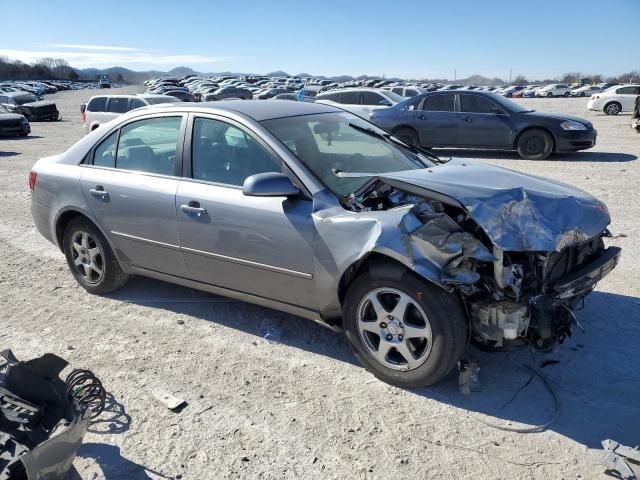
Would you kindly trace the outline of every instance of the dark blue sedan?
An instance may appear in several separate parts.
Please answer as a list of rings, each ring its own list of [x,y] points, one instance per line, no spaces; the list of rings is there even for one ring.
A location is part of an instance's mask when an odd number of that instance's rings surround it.
[[[595,146],[597,132],[588,120],[567,115],[537,112],[499,95],[487,92],[458,90],[426,93],[409,99],[392,107],[373,111],[369,120],[409,144],[426,147],[516,150],[522,159],[537,160],[546,159],[551,153],[579,151]]]

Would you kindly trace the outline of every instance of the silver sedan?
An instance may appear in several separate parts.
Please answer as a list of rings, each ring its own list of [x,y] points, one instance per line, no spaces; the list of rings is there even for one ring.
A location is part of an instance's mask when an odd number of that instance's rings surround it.
[[[531,345],[544,351],[570,334],[574,308],[616,264],[621,250],[604,246],[610,219],[606,206],[588,194],[567,185],[467,160],[442,160],[419,148],[407,145],[359,117],[333,106],[291,101],[230,101],[210,104],[175,104],[137,109],[99,127],[64,153],[38,160],[30,175],[33,219],[40,233],[63,250],[74,278],[91,294],[106,294],[124,286],[131,274],[146,276],[263,305],[314,320],[346,334],[359,360],[380,379],[402,387],[427,386],[445,377],[463,355],[469,340],[489,350]]]

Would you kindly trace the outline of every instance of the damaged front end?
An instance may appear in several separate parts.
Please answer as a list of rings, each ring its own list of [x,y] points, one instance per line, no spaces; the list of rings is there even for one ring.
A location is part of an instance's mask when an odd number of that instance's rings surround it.
[[[54,354],[46,354],[39,358],[24,362],[18,361],[10,350],[0,352],[0,480],[53,480],[65,478],[71,467],[77,451],[87,430],[89,421],[101,412],[104,406],[106,393],[99,380],[88,370],[73,370],[64,382],[59,378],[59,374],[69,363]]]
[[[468,167],[465,163],[456,163],[422,171],[402,172],[375,178],[344,200],[345,207],[361,216],[343,218],[342,223],[373,221],[377,228],[370,227],[366,249],[397,259],[423,277],[449,291],[458,292],[466,307],[471,338],[476,345],[489,349],[504,349],[527,344],[546,350],[570,335],[572,323],[577,323],[573,311],[594,288],[596,284],[616,266],[620,253],[617,247],[605,248],[603,239],[608,236],[609,214],[601,203],[583,192],[564,185],[528,176],[521,180],[521,174],[479,164]],[[501,178],[481,183],[488,171]],[[337,218],[328,216],[321,221],[337,222]],[[520,185],[512,188],[506,178]]]

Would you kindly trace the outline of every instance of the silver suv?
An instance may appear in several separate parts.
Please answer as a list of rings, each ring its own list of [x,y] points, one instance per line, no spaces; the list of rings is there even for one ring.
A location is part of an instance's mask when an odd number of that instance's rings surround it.
[[[380,379],[404,387],[429,385],[443,378],[458,362],[469,339],[490,350],[532,345],[544,351],[570,334],[575,315],[571,312],[616,265],[621,249],[604,245],[610,219],[606,206],[588,194],[565,184],[467,160],[442,161],[417,148],[405,144],[361,118],[332,106],[305,102],[226,101],[209,104],[178,104],[134,110],[89,134],[63,154],[38,160],[30,174],[32,216],[39,231],[63,251],[73,276],[89,293],[104,294],[122,287],[133,273],[252,302],[298,315],[345,332],[359,360]]]

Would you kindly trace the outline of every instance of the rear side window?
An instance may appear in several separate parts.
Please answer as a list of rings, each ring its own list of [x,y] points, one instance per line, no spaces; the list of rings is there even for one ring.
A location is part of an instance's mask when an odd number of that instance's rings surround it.
[[[161,117],[142,120],[130,123],[122,128],[118,143],[115,168],[126,170],[130,170],[167,175],[176,175],[176,153],[182,117]]]
[[[626,95],[630,95],[638,93],[636,87],[624,87],[619,89],[618,89],[616,93]]]
[[[461,95],[460,100],[460,107],[462,112],[473,113],[496,113],[498,109],[493,103],[482,97],[477,95]]]
[[[357,91],[351,91],[347,92],[342,92],[340,95],[340,103],[345,104],[352,104],[354,105],[359,103],[359,92]]]
[[[94,156],[93,165],[103,167],[107,167],[111,168],[115,167],[116,148],[117,146],[118,130],[110,135],[95,149]]]
[[[443,95],[432,95],[425,97],[422,105],[421,110],[429,111],[452,112],[454,111],[454,95],[448,94]]]
[[[102,112],[106,111],[106,101],[107,101],[106,97],[97,97],[90,100],[86,108],[87,111],[96,112]]]
[[[107,111],[111,113],[124,113],[128,111],[128,107],[129,99],[127,98],[110,98],[108,102]]]
[[[419,93],[417,90],[413,89],[406,89],[405,94],[405,96],[410,97],[412,97],[418,95]],[[397,91],[396,93],[398,93]]]

